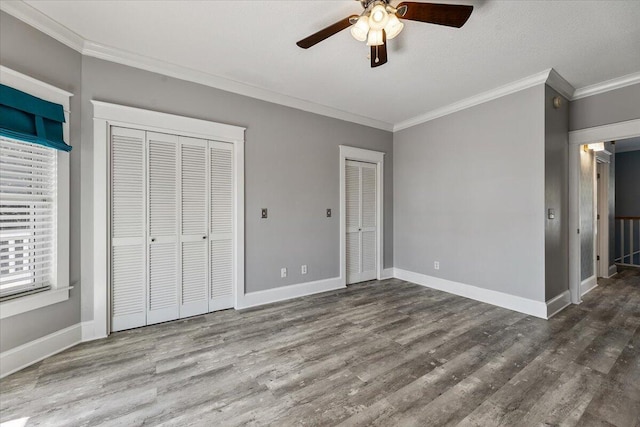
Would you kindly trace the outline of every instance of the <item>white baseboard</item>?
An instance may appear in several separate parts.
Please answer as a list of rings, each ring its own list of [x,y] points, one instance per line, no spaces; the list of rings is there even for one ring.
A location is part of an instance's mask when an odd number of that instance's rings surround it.
[[[394,269],[392,268],[387,268],[382,270],[380,280],[383,280],[392,278],[396,277],[394,275]]]
[[[395,277],[407,281],[431,288],[498,306],[533,316],[545,319],[547,318],[547,306],[545,302],[537,301],[504,293],[444,279],[395,268]]]
[[[82,342],[90,341],[107,337],[107,335],[103,333],[97,333],[95,330],[95,322],[92,320],[88,321],[81,322],[82,336]]]
[[[614,263],[614,265],[610,265],[608,269],[608,278],[612,277],[613,275],[617,274],[617,267]]]
[[[82,329],[81,324],[76,324],[4,352],[0,353],[0,378],[4,377],[73,346],[82,341]]]
[[[597,285],[597,279],[596,275],[594,275],[586,279],[581,282],[581,296],[583,296],[587,293],[594,289]]]
[[[328,279],[285,286],[267,290],[248,293],[241,297],[238,305],[234,308],[241,309],[263,305],[295,298],[329,291],[345,288],[340,277]]]
[[[547,318],[550,318],[561,311],[565,308],[571,304],[570,297],[570,293],[568,289],[566,291],[546,302],[547,310]]]

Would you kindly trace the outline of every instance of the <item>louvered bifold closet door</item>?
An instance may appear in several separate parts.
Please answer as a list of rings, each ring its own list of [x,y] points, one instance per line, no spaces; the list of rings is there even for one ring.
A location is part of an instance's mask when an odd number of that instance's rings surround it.
[[[209,140],[210,182],[209,180],[210,200],[210,289],[209,311],[213,311],[233,307],[234,287],[233,262],[233,254],[234,250],[233,243],[234,209],[233,204],[234,184],[233,175],[233,144]]]
[[[178,218],[179,214],[177,193],[179,180],[178,169],[178,136],[147,132],[148,202],[147,216],[148,228],[148,279],[147,324],[152,324],[179,318],[179,288],[178,261]]]
[[[110,169],[111,209],[110,244],[111,252],[110,275],[112,332],[146,325],[146,301],[147,297],[146,280],[146,244],[145,221],[146,199],[145,160],[145,131],[112,127],[110,139]]]
[[[376,245],[376,232],[377,228],[376,207],[376,164],[352,161],[347,161],[345,166],[346,202],[346,253],[347,283],[356,283],[377,278],[376,265],[377,254]]]
[[[194,138],[180,137],[181,179],[180,192],[181,207],[180,212],[181,243],[180,250],[181,272],[180,317],[186,317],[208,312],[208,197],[208,187],[209,183],[207,177],[208,157],[208,141]]]
[[[360,241],[360,228],[361,206],[360,197],[361,193],[360,188],[360,168],[357,162],[347,161],[345,166],[346,202],[346,263],[347,283],[354,283],[358,281],[360,270],[360,261],[361,257],[360,250],[361,246]]]
[[[376,279],[376,257],[377,253],[376,246],[376,229],[377,225],[376,210],[376,164],[363,163],[361,166],[361,214],[361,281]]]

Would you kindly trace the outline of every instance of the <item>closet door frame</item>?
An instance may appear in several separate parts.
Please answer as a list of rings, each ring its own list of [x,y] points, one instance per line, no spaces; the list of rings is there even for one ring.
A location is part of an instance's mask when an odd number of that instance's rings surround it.
[[[383,278],[384,246],[384,219],[383,215],[384,199],[384,157],[385,153],[342,145],[339,146],[340,152],[339,162],[340,174],[340,243],[340,280],[342,286],[346,286],[347,282],[346,261],[346,161],[350,160],[375,164],[376,166],[376,277],[379,281]]]
[[[241,307],[245,296],[244,257],[244,136],[246,128],[164,113],[92,100],[94,112],[93,125],[94,146],[93,155],[93,224],[91,230],[93,234],[93,271],[92,276],[82,280],[82,312],[93,312],[93,320],[82,322],[82,337],[83,341],[106,337],[111,333],[110,316],[111,309],[110,290],[109,256],[110,250],[110,164],[109,160],[110,148],[110,130],[112,126],[137,129],[149,132],[164,133],[233,144],[234,187],[233,192],[234,223],[233,228],[234,251],[233,256],[234,308]],[[87,169],[92,166],[87,163]]]

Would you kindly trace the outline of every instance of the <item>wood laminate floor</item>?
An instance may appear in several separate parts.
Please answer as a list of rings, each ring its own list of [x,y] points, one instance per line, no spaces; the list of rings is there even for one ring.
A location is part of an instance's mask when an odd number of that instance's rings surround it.
[[[28,417],[27,426],[132,426],[136,425],[199,426],[265,425],[420,426],[640,426],[640,271],[627,269],[586,295],[581,306],[571,306],[547,321],[393,279],[351,286],[345,290],[307,297],[240,312],[231,310],[113,334],[107,339],[81,344],[0,381],[1,422]]]

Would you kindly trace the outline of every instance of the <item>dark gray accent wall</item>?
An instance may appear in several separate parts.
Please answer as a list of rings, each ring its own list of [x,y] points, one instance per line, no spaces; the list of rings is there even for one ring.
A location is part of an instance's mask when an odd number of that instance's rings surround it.
[[[547,211],[545,222],[545,299],[549,300],[569,289],[568,276],[568,147],[569,105],[567,100],[562,97],[562,105],[556,109],[553,105],[553,98],[561,95],[550,87],[545,85],[545,98],[544,102],[545,120],[545,204]],[[549,208],[554,210],[554,218],[550,219],[548,213]]]
[[[544,84],[534,87],[394,133],[394,267],[539,301],[545,301],[545,179]],[[440,261],[440,270],[434,270],[434,261]]]
[[[630,151],[628,152],[622,152],[615,155],[616,166],[615,175],[616,186],[615,191],[616,216],[640,216],[640,151]]]
[[[640,118],[640,84],[636,84],[589,97],[579,99],[571,102],[570,111],[570,130],[574,130],[587,128],[636,119]]]
[[[592,151],[585,151],[580,149],[580,234],[581,256],[581,279],[582,281],[594,275],[593,263],[594,255],[594,168],[594,156]]]
[[[608,199],[609,211],[608,216],[609,238],[609,266],[613,266],[615,263],[615,227],[616,205],[615,199],[616,189],[616,164],[615,145],[611,142],[606,142],[605,145],[606,150],[613,154],[610,156],[609,173]]]
[[[253,292],[304,282],[339,277],[339,148],[341,144],[385,152],[385,243],[384,266],[393,266],[393,184],[393,156],[392,133],[246,97],[205,86],[90,57],[84,57],[82,65],[83,151],[83,185],[92,186],[93,112],[90,100],[97,100],[246,127],[245,164],[245,208],[246,292]],[[92,259],[92,210],[90,194],[87,190],[83,206],[83,255]],[[260,219],[260,208],[269,208],[269,219]],[[280,279],[280,267],[288,267],[288,278]],[[299,271],[302,264],[308,265],[308,274],[303,276]],[[88,262],[84,264],[83,275],[92,273]],[[334,211],[333,218],[326,218],[326,207]],[[90,301],[93,297],[90,288],[84,295]],[[83,313],[83,319],[91,319],[91,313]]]
[[[73,148],[70,154],[70,260],[69,268],[70,284],[76,286],[71,291],[69,300],[15,316],[3,319],[0,323],[0,353],[80,322],[80,270],[81,266],[80,199],[80,170],[81,148],[80,138],[81,120],[81,55],[75,51],[56,41],[4,12],[0,12],[0,63],[9,68],[73,93],[70,104],[70,144]]]

